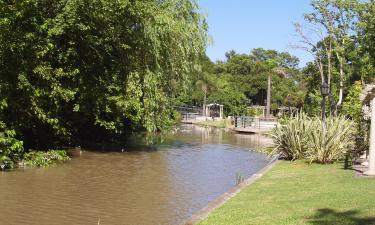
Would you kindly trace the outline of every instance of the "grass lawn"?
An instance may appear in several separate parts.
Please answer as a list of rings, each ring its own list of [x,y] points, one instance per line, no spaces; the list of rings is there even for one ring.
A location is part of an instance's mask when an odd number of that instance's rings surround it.
[[[212,121],[206,121],[198,122],[195,124],[199,125],[204,126],[209,126],[221,128],[225,128],[230,125],[230,121],[228,122],[225,118],[224,120]]]
[[[355,177],[353,170],[344,170],[342,164],[324,165],[320,165],[314,164],[310,165],[303,162],[289,162],[283,161],[277,165],[270,171],[253,184],[247,187],[241,192],[222,206],[216,210],[205,220],[198,224],[202,225],[211,224],[217,225],[248,224],[319,224],[329,225],[333,224],[337,225],[352,224],[375,224],[375,178]]]

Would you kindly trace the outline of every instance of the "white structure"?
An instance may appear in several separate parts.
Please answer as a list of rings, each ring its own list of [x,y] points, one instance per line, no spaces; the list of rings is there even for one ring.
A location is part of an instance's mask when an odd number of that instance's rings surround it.
[[[364,89],[361,96],[361,100],[365,103],[363,104],[369,103],[370,105],[370,110],[371,119],[370,138],[369,157],[368,170],[364,172],[365,175],[374,176],[375,176],[375,85],[367,85]]]
[[[369,164],[368,171],[364,172],[365,175],[368,175],[375,176],[375,98],[373,98],[370,105],[371,105],[371,121],[370,136],[370,140],[369,159]]]
[[[219,107],[219,118],[222,119],[223,119],[223,105],[218,104],[216,103],[212,103],[214,104],[210,104],[206,105],[205,112],[206,117],[212,117],[211,114],[211,107]]]

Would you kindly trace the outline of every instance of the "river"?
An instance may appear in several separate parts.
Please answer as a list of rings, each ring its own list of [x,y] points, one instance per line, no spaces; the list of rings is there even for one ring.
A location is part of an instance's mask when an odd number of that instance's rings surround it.
[[[19,169],[8,172],[0,172],[0,224],[15,225],[21,224],[34,225],[111,225],[125,224],[136,225],[179,224],[189,218],[192,214],[205,206],[211,201],[235,185],[237,175],[248,177],[266,165],[269,159],[263,154],[251,151],[269,144],[269,140],[257,135],[238,134],[224,129],[198,127],[191,125],[183,125],[173,134],[167,136],[162,143],[150,145],[134,145],[130,148],[126,145],[120,150],[83,150],[69,162],[45,168],[31,168]]]

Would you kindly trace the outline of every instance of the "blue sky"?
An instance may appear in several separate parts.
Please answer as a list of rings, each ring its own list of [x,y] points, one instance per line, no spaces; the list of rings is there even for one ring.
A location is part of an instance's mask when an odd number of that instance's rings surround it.
[[[303,22],[303,13],[311,11],[310,0],[198,0],[203,12],[207,13],[207,19],[209,26],[209,33],[213,40],[213,44],[207,48],[207,54],[213,61],[225,59],[225,52],[233,49],[239,53],[248,53],[254,48],[261,47],[267,49],[274,49],[280,51],[287,51],[301,59],[300,66],[304,66],[306,62],[312,60],[311,56],[302,51],[294,50],[289,47],[290,44],[295,43],[296,39],[294,31],[293,22]]]

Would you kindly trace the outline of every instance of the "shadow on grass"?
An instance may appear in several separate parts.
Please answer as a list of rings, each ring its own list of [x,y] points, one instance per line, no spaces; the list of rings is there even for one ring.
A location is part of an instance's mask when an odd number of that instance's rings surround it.
[[[367,217],[363,218],[358,216],[359,211],[357,210],[352,210],[341,212],[336,211],[332,209],[326,208],[322,209],[318,209],[316,213],[313,217],[308,220],[309,223],[315,225],[344,225],[348,224],[359,225],[374,225],[375,223],[375,217]]]

